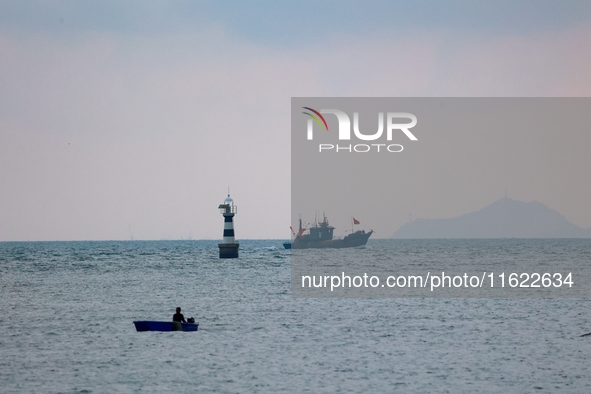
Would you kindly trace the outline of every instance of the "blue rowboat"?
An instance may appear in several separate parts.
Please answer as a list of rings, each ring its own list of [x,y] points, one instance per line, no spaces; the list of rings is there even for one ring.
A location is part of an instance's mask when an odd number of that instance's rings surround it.
[[[198,331],[199,323],[186,323],[166,321],[133,321],[134,324],[138,332],[149,331],[161,331],[165,332],[174,331]]]

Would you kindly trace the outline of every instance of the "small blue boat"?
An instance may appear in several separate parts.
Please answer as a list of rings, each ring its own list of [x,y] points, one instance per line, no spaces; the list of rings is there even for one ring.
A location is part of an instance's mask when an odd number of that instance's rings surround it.
[[[163,332],[176,331],[198,331],[199,323],[187,323],[167,321],[133,321],[134,324],[138,332],[149,331],[159,331]]]

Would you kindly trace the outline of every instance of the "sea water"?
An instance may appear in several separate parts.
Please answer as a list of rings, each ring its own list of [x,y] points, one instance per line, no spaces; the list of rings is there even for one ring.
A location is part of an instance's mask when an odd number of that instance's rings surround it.
[[[204,392],[236,393],[263,392],[557,392],[591,392],[591,336],[580,337],[591,330],[591,305],[588,299],[410,298],[292,298],[290,290],[290,254],[278,240],[241,241],[240,259],[219,260],[215,241],[161,241],[0,243],[0,393],[61,393]],[[364,253],[395,254],[407,248],[432,256],[438,253],[460,259],[479,244],[469,240],[370,240]],[[540,249],[544,255],[557,255],[562,259],[591,265],[591,240],[519,240],[521,245],[550,245]],[[136,332],[133,320],[170,320],[177,306],[200,324],[198,332]],[[495,257],[515,258],[514,248],[502,240],[495,240]],[[494,258],[485,253],[478,258]]]

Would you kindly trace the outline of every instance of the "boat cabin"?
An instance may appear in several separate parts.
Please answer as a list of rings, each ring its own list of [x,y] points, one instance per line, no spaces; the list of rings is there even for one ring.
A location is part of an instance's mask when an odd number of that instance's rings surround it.
[[[329,224],[327,219],[325,215],[323,222],[316,226],[309,228],[309,239],[312,240],[322,241],[327,240],[333,240],[333,233],[334,227],[329,225]]]

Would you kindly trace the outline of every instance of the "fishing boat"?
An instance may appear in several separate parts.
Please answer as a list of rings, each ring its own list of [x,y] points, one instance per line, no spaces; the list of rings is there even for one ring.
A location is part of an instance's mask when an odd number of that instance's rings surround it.
[[[299,230],[297,234],[294,234],[294,238],[293,242],[283,244],[286,249],[299,249],[322,248],[341,248],[356,247],[365,245],[372,234],[373,230],[366,232],[363,230],[353,231],[341,239],[333,239],[333,232],[335,228],[329,225],[327,217],[323,215],[323,221],[307,229],[303,227],[301,218],[299,222]],[[352,225],[356,225],[360,222],[352,217]]]
[[[197,323],[171,322],[173,321],[133,321],[134,324],[138,332],[149,331],[159,331],[163,332],[176,331],[198,331],[199,324]]]

